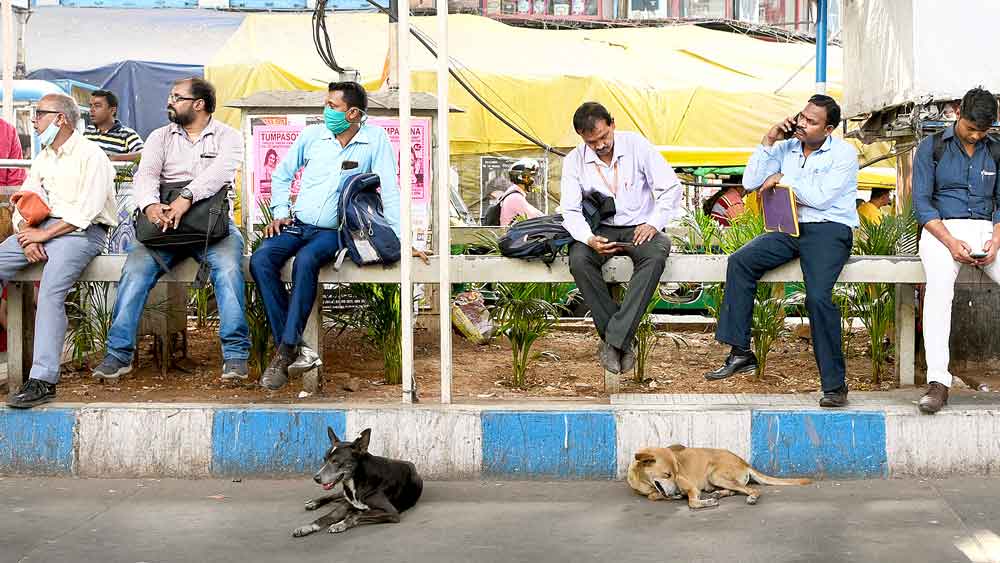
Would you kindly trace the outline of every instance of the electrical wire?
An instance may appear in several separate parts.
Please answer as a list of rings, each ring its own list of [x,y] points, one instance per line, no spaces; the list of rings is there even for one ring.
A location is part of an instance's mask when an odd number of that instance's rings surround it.
[[[449,73],[464,90],[479,104],[498,120],[519,135],[549,153],[565,157],[566,153],[543,142],[535,135],[516,124],[512,120],[490,104],[455,68],[461,64],[449,56]],[[316,8],[313,13],[313,26],[314,44],[320,57],[328,67],[339,72],[343,70],[337,64],[333,55],[333,50],[325,24],[325,14],[326,0],[317,0]],[[430,38],[412,26],[410,32],[435,58],[439,55]],[[379,11],[388,16],[391,22],[398,22],[397,18],[386,8],[380,5],[373,0],[365,0]]]
[[[313,36],[313,41],[317,53],[326,65],[333,70],[339,73],[345,71],[336,61],[334,54],[333,49],[326,26],[326,8],[327,0],[317,0],[312,18]]]

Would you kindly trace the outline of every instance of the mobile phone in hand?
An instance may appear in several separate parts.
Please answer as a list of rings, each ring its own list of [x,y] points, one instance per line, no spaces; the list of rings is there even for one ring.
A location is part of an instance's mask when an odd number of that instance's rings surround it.
[[[795,134],[798,129],[798,122],[801,116],[801,112],[793,118],[793,126],[791,130],[783,133],[783,138],[787,140],[793,138]]]
[[[978,260],[987,257],[988,253],[987,253],[983,251],[973,251],[975,252],[970,252],[970,257]]]

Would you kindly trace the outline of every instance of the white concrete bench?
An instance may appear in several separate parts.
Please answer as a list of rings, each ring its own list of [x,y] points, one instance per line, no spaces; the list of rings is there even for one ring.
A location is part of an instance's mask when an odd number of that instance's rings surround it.
[[[915,326],[913,285],[925,282],[923,270],[918,257],[877,256],[852,256],[838,281],[891,283],[897,285],[896,315],[897,371],[901,385],[912,385],[914,381],[914,344]],[[537,262],[491,256],[451,256],[449,262],[452,283],[475,282],[572,282],[567,257],[562,257],[550,266]],[[10,390],[17,389],[29,368],[33,331],[33,318],[30,313],[30,283],[40,280],[42,266],[32,266],[22,271],[10,284],[8,290],[8,373]],[[681,255],[670,256],[661,282],[720,282],[725,280],[727,255]],[[339,272],[328,266],[321,271],[321,283],[391,283],[400,280],[399,267],[383,268],[379,267],[359,268],[348,262]],[[126,256],[116,255],[96,257],[81,277],[81,281],[118,282]],[[320,293],[304,334],[305,342],[322,354],[321,338],[322,328],[319,307]],[[435,256],[428,266],[414,259],[413,283],[437,284],[440,258]],[[632,272],[631,262],[625,258],[614,258],[604,267],[607,281],[628,281]],[[771,282],[799,282],[804,280],[797,260],[771,272],[763,280]],[[192,283],[198,267],[193,260],[188,260],[163,277],[161,283]],[[976,284],[985,278],[980,271],[964,267],[959,281]],[[283,270],[283,279],[290,280],[291,264]],[[243,265],[249,281],[248,257]],[[616,379],[609,382],[609,387],[617,387]]]

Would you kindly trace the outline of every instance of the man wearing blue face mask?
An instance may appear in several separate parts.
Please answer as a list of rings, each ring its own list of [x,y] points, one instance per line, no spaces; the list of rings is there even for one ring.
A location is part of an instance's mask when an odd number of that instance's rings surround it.
[[[0,280],[10,280],[16,272],[33,263],[43,263],[35,322],[33,361],[28,380],[10,398],[7,404],[15,408],[30,408],[53,400],[60,377],[61,356],[68,322],[65,309],[66,296],[85,268],[103,249],[109,228],[117,224],[114,184],[115,171],[109,159],[97,144],[83,137],[75,128],[81,114],[76,103],[71,97],[51,93],[38,102],[33,120],[34,130],[43,149],[34,159],[23,190],[40,196],[48,204],[48,215],[15,212],[12,220],[18,232],[0,243]]]
[[[394,151],[385,131],[380,127],[366,125],[368,100],[364,87],[354,82],[329,83],[323,112],[324,124],[306,126],[272,174],[272,192],[270,206],[274,219],[264,230],[265,240],[251,258],[250,271],[261,293],[277,350],[261,379],[261,385],[274,391],[287,384],[289,373],[297,375],[317,367],[322,362],[317,354],[300,343],[302,334],[318,290],[318,276],[320,268],[333,260],[340,247],[338,234],[340,190],[347,176],[372,172],[380,177],[384,215],[398,236],[400,232],[400,200]],[[280,276],[281,268],[293,256],[293,286],[290,294]],[[295,173],[304,166],[300,187],[294,206],[290,202],[290,187]],[[426,260],[425,254],[414,251],[414,255]]]

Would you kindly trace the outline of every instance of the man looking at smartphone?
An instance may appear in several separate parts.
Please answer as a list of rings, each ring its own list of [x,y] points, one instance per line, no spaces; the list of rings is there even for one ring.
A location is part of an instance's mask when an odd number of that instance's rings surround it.
[[[980,267],[995,281],[1000,283],[1000,270],[996,258],[1000,242],[1000,212],[998,208],[997,157],[1000,145],[986,134],[997,118],[998,106],[995,96],[986,90],[976,88],[966,93],[962,100],[955,124],[920,141],[913,162],[913,202],[918,222],[922,227],[919,250],[927,281],[923,310],[923,335],[926,354],[928,389],[917,405],[926,414],[936,413],[947,403],[952,377],[948,370],[950,326],[954,284],[962,264]]]
[[[717,380],[757,370],[757,359],[750,349],[752,318],[757,283],[766,272],[799,257],[806,289],[805,305],[808,312],[815,357],[820,372],[823,394],[819,404],[823,407],[841,407],[847,404],[846,372],[841,346],[841,320],[839,310],[832,301],[833,286],[850,255],[853,239],[852,229],[859,225],[855,203],[858,171],[857,152],[850,144],[831,135],[840,122],[841,109],[832,97],[814,94],[797,118],[788,118],[770,128],[752,155],[743,176],[743,184],[748,192],[771,189],[780,183],[790,187],[796,199],[800,233],[798,237],[779,232],[763,233],[728,258],[724,297],[715,339],[731,346],[731,352],[721,367],[704,375],[707,380]]]
[[[635,132],[616,132],[614,119],[603,105],[588,101],[578,108],[573,117],[574,129],[584,142],[569,153],[563,163],[561,183],[561,206],[565,227],[576,241],[569,248],[570,269],[585,301],[590,307],[601,342],[598,352],[601,365],[610,373],[626,373],[633,368],[636,360],[633,341],[636,329],[659,282],[670,248],[669,238],[661,232],[671,220],[679,216],[682,191],[679,179],[664,158],[648,140]],[[633,261],[634,271],[622,304],[614,302],[602,274],[602,265],[613,255],[626,255]],[[614,200],[615,214],[592,230],[583,214],[582,202],[585,195],[596,191]]]
[[[400,232],[400,197],[397,181],[396,158],[387,133],[381,127],[366,125],[368,101],[366,90],[356,82],[329,83],[323,111],[324,123],[305,127],[273,172],[270,206],[274,219],[264,230],[265,240],[251,258],[250,269],[262,297],[276,347],[274,356],[261,378],[261,386],[276,391],[287,383],[289,373],[300,374],[321,365],[321,360],[315,352],[302,344],[301,338],[318,290],[318,277],[321,267],[333,260],[340,247],[338,234],[340,191],[350,176],[363,173],[373,173],[379,175],[384,215],[398,236]],[[290,294],[281,278],[281,268],[293,256],[292,287]],[[303,167],[300,190],[293,206],[290,201],[290,187],[296,172]],[[426,260],[425,254],[414,251],[416,255]]]

